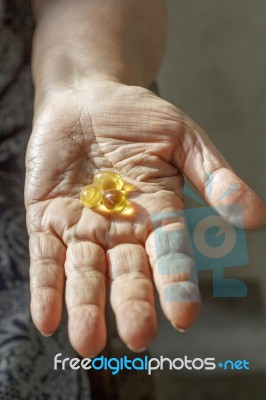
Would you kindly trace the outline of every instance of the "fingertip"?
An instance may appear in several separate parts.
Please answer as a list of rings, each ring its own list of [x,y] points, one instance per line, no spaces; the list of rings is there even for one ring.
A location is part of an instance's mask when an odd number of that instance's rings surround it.
[[[186,329],[179,328],[175,323],[174,321],[171,321],[171,325],[172,325],[174,329],[181,333],[185,333],[186,331]]]
[[[60,323],[62,310],[62,304],[60,295],[55,293],[47,293],[47,291],[50,292],[49,289],[43,289],[36,297],[33,293],[31,300],[30,308],[33,322],[35,326],[42,335],[47,337],[52,335],[57,329]]]
[[[144,351],[148,344],[154,340],[157,334],[157,316],[154,307],[147,301],[133,301],[122,304],[116,312],[116,320],[118,332],[121,339],[131,351],[138,352]]]
[[[224,219],[231,224],[239,228],[249,230],[258,228],[264,225],[266,221],[266,210],[264,205],[258,197],[252,190],[248,188],[248,190],[244,191],[241,197],[239,195],[239,201],[234,203],[214,205],[215,211]]]
[[[266,208],[262,201],[252,189],[229,168],[221,168],[209,176],[205,184],[205,198],[214,209],[227,221],[237,227],[247,229],[253,229],[262,226],[266,223]]]
[[[68,322],[69,339],[72,346],[82,357],[88,357],[93,358],[103,350],[106,344],[106,338],[107,338],[105,321],[103,313],[97,306],[89,305],[80,306],[71,308],[69,311],[69,324]]]
[[[167,318],[171,323],[173,327],[181,332],[183,332],[193,324],[196,320],[200,312],[201,308],[201,299],[198,287],[193,283],[188,281],[186,282],[179,282],[172,284],[168,284],[161,293],[161,302],[162,308]]]
[[[140,353],[145,351],[146,349],[146,347],[140,348],[137,349],[131,346],[130,344],[126,343],[126,345],[128,348],[130,350],[135,353]]]
[[[249,202],[251,204],[248,204],[249,207],[247,211],[244,210],[244,228],[249,230],[250,229],[254,229],[262,227],[266,222],[266,208],[261,199],[252,191]]]
[[[49,337],[53,335],[54,333],[54,331],[50,333],[45,333],[40,331],[40,334],[41,332],[42,336],[47,337]]]

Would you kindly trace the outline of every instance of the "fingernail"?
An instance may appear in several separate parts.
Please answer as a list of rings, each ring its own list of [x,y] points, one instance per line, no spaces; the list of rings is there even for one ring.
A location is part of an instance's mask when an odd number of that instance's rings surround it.
[[[87,358],[92,359],[98,356],[98,354],[90,355],[90,356],[82,354],[79,355],[83,358]]]
[[[52,336],[54,332],[48,333],[48,334],[41,332],[40,332],[44,337],[48,337]]]
[[[136,349],[130,345],[128,344],[125,345],[132,351],[136,353],[140,353],[145,351],[146,349],[146,347],[138,349]]]
[[[175,330],[180,331],[178,332],[182,333],[186,332],[186,329],[180,328],[172,321],[171,320],[171,324]]]

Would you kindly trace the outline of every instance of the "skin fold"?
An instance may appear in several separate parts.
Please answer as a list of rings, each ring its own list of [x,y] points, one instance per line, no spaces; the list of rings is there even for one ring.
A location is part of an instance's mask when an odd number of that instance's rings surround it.
[[[244,227],[248,229],[262,225],[266,219],[265,207],[259,198],[234,172],[204,132],[183,112],[146,89],[154,80],[163,53],[166,21],[163,1],[155,0],[125,2],[121,0],[69,1],[50,2],[38,1],[33,2],[37,22],[32,61],[35,90],[35,108],[33,130],[28,146],[26,161],[25,201],[27,212],[27,225],[30,238],[30,254],[31,310],[33,320],[38,330],[46,335],[53,333],[60,323],[64,288],[69,319],[68,326],[70,342],[80,355],[94,356],[104,348],[107,336],[105,319],[106,287],[111,285],[110,300],[115,314],[118,333],[126,344],[137,351],[146,347],[156,337],[157,321],[154,300],[154,289],[158,291],[162,308],[169,321],[178,329],[186,329],[195,321],[200,309],[200,297],[197,286],[196,267],[189,249],[183,214],[184,204],[182,191],[184,175],[193,183],[205,200],[230,222],[237,225],[240,220],[234,207],[224,210],[224,204],[241,204]],[[79,199],[80,190],[86,184],[91,183],[95,174],[102,169],[110,169],[119,173],[127,183],[129,205],[127,213],[116,214],[83,207]],[[174,288],[178,300],[170,302],[165,299],[165,291],[169,288]],[[176,218],[160,220],[161,216],[177,211]],[[224,199],[223,195],[234,184],[238,188]],[[178,232],[173,246],[169,238],[172,232]],[[166,269],[166,273],[160,273],[160,266]]]

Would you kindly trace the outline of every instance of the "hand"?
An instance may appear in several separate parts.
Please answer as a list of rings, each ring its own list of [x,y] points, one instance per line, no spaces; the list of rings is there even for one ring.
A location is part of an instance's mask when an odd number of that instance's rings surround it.
[[[38,111],[28,148],[26,164],[27,170],[25,196],[30,247],[31,313],[36,326],[44,335],[53,333],[60,323],[64,285],[66,302],[69,318],[69,338],[74,348],[82,355],[93,356],[102,350],[106,342],[105,307],[107,282],[111,284],[111,300],[120,337],[130,348],[141,350],[155,337],[157,328],[154,300],[153,281],[159,293],[161,306],[167,318],[176,327],[184,329],[190,326],[196,318],[200,308],[200,300],[195,278],[195,266],[189,252],[182,215],[175,220],[164,221],[164,232],[178,231],[179,239],[169,253],[169,243],[161,242],[159,251],[155,246],[156,232],[162,232],[152,221],[152,216],[159,216],[168,211],[182,210],[184,206],[182,194],[183,174],[194,184],[202,196],[220,212],[224,213],[222,205],[240,203],[242,207],[244,227],[252,228],[264,223],[266,218],[265,209],[261,201],[233,171],[201,129],[178,109],[145,89],[111,82],[102,82],[80,90],[67,91],[59,95],[51,95]],[[119,173],[132,188],[128,195],[130,212],[123,214],[106,213],[83,207],[79,200],[81,187],[91,182],[95,173],[103,169],[110,169]],[[180,301],[170,302],[165,300],[163,291],[173,286]],[[239,223],[239,215],[234,210],[222,216],[235,224]],[[225,200],[222,196],[233,183],[237,185],[237,191],[230,193]],[[157,269],[159,259],[169,272],[163,274]],[[208,189],[211,184],[212,188],[210,197]]]

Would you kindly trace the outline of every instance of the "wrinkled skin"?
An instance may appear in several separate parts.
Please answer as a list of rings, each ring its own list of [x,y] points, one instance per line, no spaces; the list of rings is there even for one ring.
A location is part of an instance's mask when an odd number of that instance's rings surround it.
[[[157,326],[154,302],[154,284],[158,291],[162,309],[171,323],[179,329],[185,329],[193,323],[200,311],[200,301],[195,276],[195,266],[191,258],[182,215],[178,214],[175,219],[153,222],[153,217],[163,215],[163,212],[182,210],[184,206],[182,194],[183,173],[189,178],[199,191],[217,210],[221,212],[224,200],[222,195],[232,184],[237,184],[238,190],[227,197],[226,202],[241,203],[245,228],[252,228],[261,225],[266,219],[264,206],[254,193],[232,171],[230,167],[200,128],[178,109],[158,97],[146,89],[109,82],[105,82],[81,89],[63,92],[59,95],[53,94],[39,107],[28,149],[26,163],[27,170],[25,196],[30,247],[31,313],[36,326],[45,336],[53,333],[60,323],[64,285],[69,319],[69,336],[73,347],[82,355],[93,356],[103,349],[106,339],[105,311],[106,285],[111,284],[111,300],[120,337],[131,348],[138,350],[146,347],[156,334]],[[93,180],[93,175],[101,169],[111,169],[121,174],[128,186],[129,207],[126,213],[116,214],[83,207],[79,200],[81,187]],[[178,231],[178,240],[170,252],[167,242],[167,232]],[[168,301],[164,297],[164,290],[172,286],[176,295],[175,301]],[[165,234],[159,250],[156,246],[155,231]],[[223,216],[237,225],[240,217],[231,212]],[[168,273],[161,274],[158,268],[159,258]],[[208,187],[211,181],[211,195],[206,195]]]

